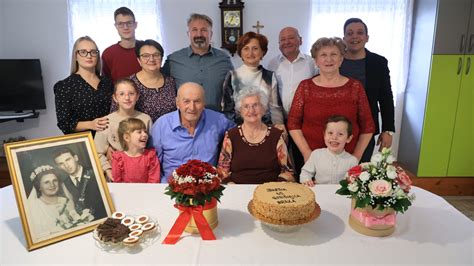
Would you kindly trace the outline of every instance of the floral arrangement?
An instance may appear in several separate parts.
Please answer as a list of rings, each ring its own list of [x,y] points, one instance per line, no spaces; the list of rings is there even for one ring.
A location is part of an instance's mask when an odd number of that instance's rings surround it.
[[[409,195],[412,182],[410,178],[401,167],[396,167],[392,165],[395,159],[391,154],[391,149],[387,148],[383,148],[382,152],[373,155],[370,162],[361,164],[351,168],[346,174],[346,178],[340,181],[341,188],[335,192],[339,195],[346,195],[355,200],[355,208],[364,208],[368,205],[375,209],[383,210],[389,208],[402,213],[407,210],[411,203],[415,198],[414,194]]]
[[[171,196],[171,199],[174,199],[178,205],[191,206],[197,206],[199,205],[204,206],[207,202],[211,202],[214,197],[218,202],[223,193],[221,192],[225,189],[221,184],[221,180],[217,171],[217,169],[208,163],[197,160],[190,160],[173,171],[172,176],[168,179],[169,184],[166,190],[165,194]]]

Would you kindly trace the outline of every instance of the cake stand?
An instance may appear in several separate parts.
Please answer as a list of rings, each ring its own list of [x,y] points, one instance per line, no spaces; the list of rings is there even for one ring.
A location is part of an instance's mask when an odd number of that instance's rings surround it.
[[[308,223],[314,220],[320,216],[321,210],[320,206],[316,203],[314,210],[308,218],[289,222],[284,222],[277,220],[272,219],[261,215],[255,211],[252,199],[248,204],[248,210],[251,215],[260,221],[263,225],[272,230],[277,232],[286,233],[294,232],[299,230],[303,225]]]

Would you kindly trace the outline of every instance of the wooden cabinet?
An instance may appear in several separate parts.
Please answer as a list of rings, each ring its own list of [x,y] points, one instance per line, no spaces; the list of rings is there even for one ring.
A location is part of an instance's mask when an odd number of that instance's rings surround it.
[[[417,176],[430,176],[434,177],[453,176],[474,176],[474,162],[472,158],[474,149],[473,124],[473,107],[474,75],[473,71],[474,29],[474,0],[440,0],[438,8],[434,52],[432,60],[423,127]]]

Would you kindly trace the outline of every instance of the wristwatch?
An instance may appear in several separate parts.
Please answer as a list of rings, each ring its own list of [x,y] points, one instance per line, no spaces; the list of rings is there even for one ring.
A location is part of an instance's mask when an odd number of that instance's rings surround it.
[[[384,133],[386,133],[391,136],[395,135],[394,134],[394,132],[392,131],[384,131]]]

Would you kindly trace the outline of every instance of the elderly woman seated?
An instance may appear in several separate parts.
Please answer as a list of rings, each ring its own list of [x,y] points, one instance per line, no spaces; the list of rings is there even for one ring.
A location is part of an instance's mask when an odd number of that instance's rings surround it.
[[[288,159],[288,153],[286,145],[282,135],[283,131],[273,126],[268,126],[262,122],[262,116],[266,113],[269,101],[268,96],[263,90],[253,87],[247,87],[239,91],[235,96],[235,108],[240,114],[243,120],[242,124],[226,132],[222,148],[219,159],[218,169],[223,173],[223,183],[250,184],[259,184],[274,181],[289,181],[294,182],[293,170]]]

